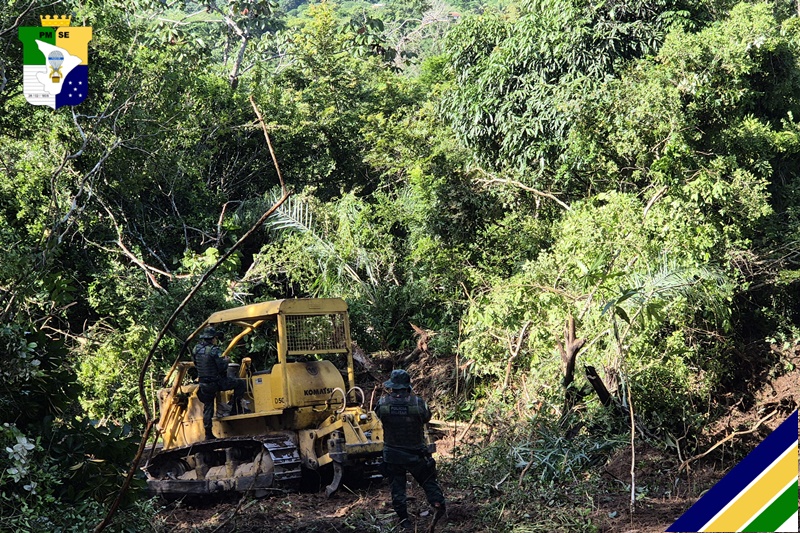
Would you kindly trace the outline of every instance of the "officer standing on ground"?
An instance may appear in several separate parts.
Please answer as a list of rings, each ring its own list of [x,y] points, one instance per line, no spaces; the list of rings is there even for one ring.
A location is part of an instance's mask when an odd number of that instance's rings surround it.
[[[223,334],[212,327],[206,327],[200,335],[200,340],[193,350],[193,359],[199,378],[198,398],[204,404],[203,419],[206,440],[218,438],[212,433],[212,427],[215,399],[218,392],[232,390],[234,395],[231,402],[232,414],[242,414],[241,400],[247,387],[243,379],[227,377],[227,370],[230,359],[222,356],[222,351],[218,345]]]
[[[431,420],[431,413],[425,401],[412,393],[410,376],[404,369],[392,370],[390,379],[383,384],[390,391],[380,399],[377,410],[377,415],[382,421],[384,433],[383,469],[390,482],[393,507],[404,529],[414,529],[408,516],[406,492],[406,473],[409,472],[425,491],[427,502],[435,508],[434,524],[445,512],[445,499],[436,478],[436,465],[428,450],[424,435],[424,425]]]

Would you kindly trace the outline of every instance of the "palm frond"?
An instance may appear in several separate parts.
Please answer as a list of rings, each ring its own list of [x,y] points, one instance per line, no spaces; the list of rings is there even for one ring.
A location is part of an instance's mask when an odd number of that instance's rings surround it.
[[[282,230],[289,229],[301,232],[306,232],[311,233],[318,241],[325,242],[325,239],[315,231],[313,226],[314,222],[313,212],[308,201],[301,197],[290,197],[284,202],[268,220],[267,224],[270,229],[277,232]]]
[[[347,277],[369,292],[369,289],[353,267],[340,255],[332,241],[325,232],[318,230],[315,226],[313,208],[309,200],[297,195],[286,200],[267,221],[267,225],[270,230],[277,232],[289,230],[305,234],[311,237],[316,244],[309,252],[315,257],[322,277],[318,282],[316,289],[321,290],[342,278]],[[331,263],[337,267],[332,271],[330,267]],[[322,279],[329,279],[329,283],[324,283]],[[264,203],[272,201],[268,197]]]
[[[709,283],[717,287],[721,287],[731,282],[722,270],[709,265],[701,266],[690,266],[682,265],[663,254],[660,259],[646,269],[636,271],[624,277],[626,286],[620,286],[620,295],[607,302],[604,307],[604,312],[611,309],[626,321],[635,316],[645,317],[655,311],[666,309],[669,305],[681,298],[692,305],[702,307],[716,314],[724,314],[719,298],[721,293],[719,290],[710,290]]]
[[[712,282],[719,286],[729,281],[726,275],[719,269],[709,265],[705,266],[687,266],[681,265],[666,256],[662,256],[660,261],[651,269],[637,272],[628,277],[629,283],[633,286],[640,288],[639,295],[631,299],[640,303],[646,300],[656,298],[668,300],[681,296],[693,301],[706,298],[704,287],[707,282]]]

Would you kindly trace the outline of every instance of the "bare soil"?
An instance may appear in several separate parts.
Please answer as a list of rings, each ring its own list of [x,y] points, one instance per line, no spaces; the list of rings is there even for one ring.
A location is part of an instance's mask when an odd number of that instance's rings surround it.
[[[620,449],[604,464],[597,467],[601,480],[596,494],[587,494],[579,505],[593,509],[588,519],[600,533],[662,533],[708,489],[724,476],[741,458],[784,420],[800,403],[800,345],[782,356],[796,368],[788,374],[742,384],[742,398],[731,397],[726,416],[707,428],[697,449],[707,451],[691,457],[680,456],[674,448],[667,451],[638,441],[635,448]],[[329,500],[323,492],[289,493],[280,491],[258,500],[248,498],[202,504],[169,504],[157,517],[157,529],[178,532],[293,532],[398,531],[387,484],[383,482],[366,487],[344,487]],[[412,373],[416,391],[430,401],[446,395],[449,390],[444,384],[452,379],[456,362],[433,358],[423,350],[411,360],[398,356],[373,357],[374,367],[363,369],[359,378],[367,395],[386,378],[393,365],[401,363]],[[448,500],[446,517],[439,521],[435,531],[471,533],[502,530],[502,514],[494,526],[489,526],[482,512],[489,502],[484,492],[456,489],[441,475],[440,480]],[[462,424],[457,430],[444,426],[437,431],[438,458],[442,463],[452,459],[453,445],[457,438],[480,445],[471,438],[469,426]],[[431,519],[423,493],[413,481],[409,485],[409,509],[418,532],[426,531]],[[635,464],[634,503],[631,507],[631,459]],[[504,498],[499,492],[488,498]],[[547,531],[536,527],[529,531]]]

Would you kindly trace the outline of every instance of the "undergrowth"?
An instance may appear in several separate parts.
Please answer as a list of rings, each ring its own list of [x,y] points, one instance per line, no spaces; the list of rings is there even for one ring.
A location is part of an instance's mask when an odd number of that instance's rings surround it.
[[[460,447],[455,450],[454,458],[441,466],[441,477],[454,487],[472,492],[481,504],[477,518],[488,531],[527,532],[594,532],[599,530],[591,519],[596,480],[591,473],[592,467],[604,463],[614,450],[625,444],[623,437],[589,435],[582,433],[572,438],[566,438],[564,429],[554,422],[541,419],[535,419],[520,423],[507,420],[501,426],[495,424],[492,428],[492,438],[487,442]]]

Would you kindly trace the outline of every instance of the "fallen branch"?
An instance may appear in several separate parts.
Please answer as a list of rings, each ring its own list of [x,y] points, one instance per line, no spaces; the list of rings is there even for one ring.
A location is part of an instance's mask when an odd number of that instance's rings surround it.
[[[510,355],[507,361],[505,377],[502,387],[502,393],[505,393],[508,386],[513,365],[513,363],[518,356],[524,340],[526,336],[527,329],[532,322],[528,319],[522,327],[517,338],[516,345],[513,341],[511,335],[507,339]]]
[[[406,365],[411,362],[422,353],[428,353],[428,343],[430,339],[435,333],[429,330],[425,330],[414,324],[409,322],[409,323],[414,331],[414,336],[418,337],[416,346],[414,350],[406,356],[404,357],[403,361]]]
[[[680,465],[678,471],[680,472],[689,466],[690,463],[700,459],[710,454],[717,448],[727,442],[738,436],[740,436],[753,433],[759,429],[764,423],[777,414],[777,410],[774,410],[756,423],[751,429],[737,432],[733,432],[707,450],[707,451],[687,459]]]
[[[471,419],[460,435],[455,439],[458,441],[464,440],[463,439],[469,431],[473,425],[478,415],[481,413],[482,409],[476,409]]]
[[[587,379],[595,391],[601,402],[604,407],[611,407],[613,403],[613,400],[605,384],[593,366],[585,365],[584,368]]]
[[[491,179],[486,179],[478,180],[480,183],[488,185],[496,183],[502,184],[511,185],[539,196],[550,199],[569,212],[572,208],[567,204],[559,199],[551,193],[547,192],[544,192],[528,186],[518,181],[509,179],[499,178],[495,178]]]
[[[533,460],[530,460],[523,469],[519,477],[518,484],[518,488],[522,488],[523,486],[523,481],[524,477],[534,462]]]
[[[659,189],[649,201],[643,211],[642,217],[644,221],[649,211],[656,201],[658,201],[664,193],[668,190],[668,186],[664,186],[660,189]]]

